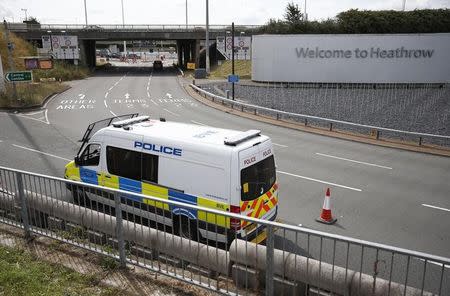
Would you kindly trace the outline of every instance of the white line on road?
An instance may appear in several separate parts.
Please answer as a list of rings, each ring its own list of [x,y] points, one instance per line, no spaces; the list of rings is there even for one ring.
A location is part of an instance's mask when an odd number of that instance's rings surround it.
[[[154,105],[159,106],[158,102],[157,104],[152,98],[151,101]]]
[[[107,109],[108,107],[106,100],[104,100],[104,104]]]
[[[382,168],[392,170],[392,168],[390,167],[379,165],[376,164],[359,161],[354,160],[340,157],[330,155],[321,153],[314,153],[317,155],[323,156],[325,157],[337,159],[355,163],[362,164],[370,166]]]
[[[69,159],[62,157],[47,153],[41,151],[26,147],[14,144],[11,144],[15,147],[27,150],[38,153],[46,155],[52,157],[68,161],[71,161],[71,159]]]
[[[107,91],[105,94],[105,99],[108,97],[109,93]]]
[[[19,117],[20,117],[33,120],[36,121],[47,124],[51,124],[48,121],[46,122],[32,117],[26,116],[19,114],[13,114],[15,115]]]
[[[440,210],[450,212],[450,209],[445,208],[441,207],[439,207],[427,204],[422,204],[422,206],[431,208]]]
[[[274,143],[272,143],[273,145],[285,148],[289,147],[288,146],[280,144]]]
[[[203,124],[203,123],[192,120],[191,121],[191,122],[196,124],[206,126],[206,124]]]
[[[175,115],[176,116],[180,116],[180,115],[169,110],[164,108],[164,110],[171,114]]]
[[[35,115],[44,111],[45,110],[41,110],[36,112],[30,113],[24,113],[24,115],[29,115],[27,116]]]
[[[44,114],[47,124],[50,124],[48,117],[48,109],[46,109]]]
[[[150,95],[148,91],[147,90],[147,95],[150,99]]]
[[[113,116],[117,116],[114,112],[110,110],[110,112]]]
[[[361,192],[362,190],[358,188],[355,188],[330,182],[312,178],[304,176],[294,174],[282,171],[276,171],[279,173],[291,176],[308,180],[320,183],[334,186],[338,187],[355,191]]]
[[[4,141],[2,140],[0,140],[0,143]]]
[[[149,91],[149,86],[147,84],[146,90]]]

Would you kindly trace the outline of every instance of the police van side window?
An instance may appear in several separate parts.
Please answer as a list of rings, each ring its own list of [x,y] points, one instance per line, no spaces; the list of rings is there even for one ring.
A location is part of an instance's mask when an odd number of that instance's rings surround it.
[[[83,152],[80,157],[80,165],[83,166],[98,166],[100,161],[100,145],[98,144],[91,144],[87,146]]]
[[[107,146],[107,168],[109,172],[114,175],[136,180],[141,180],[141,153],[139,152],[129,150],[115,147]]]
[[[158,157],[159,156],[146,153],[142,153],[142,180],[151,182],[156,183],[158,183]]]

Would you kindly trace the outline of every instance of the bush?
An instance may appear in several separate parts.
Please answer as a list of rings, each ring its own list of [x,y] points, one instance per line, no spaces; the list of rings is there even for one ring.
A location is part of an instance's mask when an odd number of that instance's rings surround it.
[[[65,81],[77,79],[81,79],[87,77],[89,73],[89,69],[87,67],[79,66],[68,64],[62,61],[54,61],[53,69],[47,70],[33,70],[34,81],[38,82],[42,78],[50,78],[54,77],[58,81]]]

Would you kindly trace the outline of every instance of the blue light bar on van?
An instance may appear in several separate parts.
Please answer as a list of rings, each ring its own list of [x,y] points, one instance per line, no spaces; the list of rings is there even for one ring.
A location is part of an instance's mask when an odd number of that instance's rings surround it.
[[[128,119],[120,121],[113,122],[112,125],[117,128],[123,127],[126,126],[133,124],[142,122],[147,121],[150,119],[150,116],[139,116],[137,117]]]
[[[236,135],[229,138],[225,138],[224,143],[226,145],[234,146],[245,141],[255,137],[260,136],[261,131],[259,130],[249,130],[245,132],[242,132]]]

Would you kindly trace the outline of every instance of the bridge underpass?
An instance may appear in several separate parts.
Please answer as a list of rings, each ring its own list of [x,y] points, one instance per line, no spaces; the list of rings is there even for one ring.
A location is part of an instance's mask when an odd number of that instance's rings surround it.
[[[96,57],[95,49],[97,41],[115,41],[119,40],[123,41],[144,40],[175,40],[177,45],[178,60],[178,64],[184,66],[189,62],[195,62],[197,68],[205,66],[205,60],[201,61],[201,51],[205,44],[206,33],[204,25],[93,25],[63,25],[7,23],[9,30],[22,38],[36,43],[41,44],[42,36],[47,35],[66,35],[77,36],[80,50],[80,60],[81,64],[91,67],[95,67]],[[215,63],[216,59],[215,49],[213,50],[217,37],[225,35],[227,31],[231,30],[231,26],[225,25],[211,25],[209,30],[210,46],[210,57],[211,63]],[[248,35],[252,34],[259,26],[241,26],[237,27],[240,32],[244,31]]]

